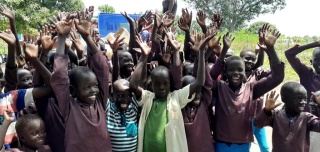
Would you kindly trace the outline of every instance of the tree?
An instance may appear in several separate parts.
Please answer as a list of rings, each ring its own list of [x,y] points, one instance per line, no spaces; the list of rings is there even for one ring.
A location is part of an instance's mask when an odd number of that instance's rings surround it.
[[[257,22],[256,22],[250,25],[248,29],[249,32],[254,34],[258,34],[259,29],[265,24],[268,22],[259,21]],[[276,26],[272,24],[268,23],[270,25],[271,29],[276,29],[277,30]]]
[[[98,7],[99,11],[100,11],[104,13],[115,13],[115,10],[112,6],[105,4],[106,5],[102,5]]]
[[[284,8],[286,4],[285,0],[183,0],[190,4],[197,9],[201,9],[207,12],[207,16],[211,18],[211,17],[214,13],[220,13],[224,16],[224,20],[223,27],[227,28],[232,32],[241,28],[245,26],[245,22],[253,19],[259,15],[262,14],[269,13],[273,13],[277,10],[282,9]]]
[[[47,0],[10,0],[12,1],[4,0],[0,0],[0,3],[5,5],[9,7],[13,7],[16,13],[16,25],[17,31],[18,33],[27,34],[25,33],[32,34],[37,34],[37,30],[41,28],[42,25],[44,25],[48,24],[47,18],[48,19],[54,15],[59,11],[65,11],[70,12],[75,11],[79,11],[84,9],[84,3],[80,0],[61,0],[57,1]],[[0,16],[0,26],[1,30],[4,30],[9,24],[9,23],[6,19],[6,18],[1,15]]]

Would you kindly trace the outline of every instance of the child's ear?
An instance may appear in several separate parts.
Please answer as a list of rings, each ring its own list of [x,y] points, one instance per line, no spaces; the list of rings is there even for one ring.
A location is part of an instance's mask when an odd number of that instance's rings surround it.
[[[74,86],[70,85],[69,87],[70,93],[74,99],[76,96],[76,90]]]
[[[20,142],[24,143],[25,141],[25,140],[24,136],[18,136]]]

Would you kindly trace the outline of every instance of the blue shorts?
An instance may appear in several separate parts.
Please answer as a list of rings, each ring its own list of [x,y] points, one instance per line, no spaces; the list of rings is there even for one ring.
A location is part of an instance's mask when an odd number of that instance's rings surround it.
[[[221,142],[217,142],[214,144],[215,152],[248,152],[250,151],[250,147],[251,143],[239,144],[229,144]]]

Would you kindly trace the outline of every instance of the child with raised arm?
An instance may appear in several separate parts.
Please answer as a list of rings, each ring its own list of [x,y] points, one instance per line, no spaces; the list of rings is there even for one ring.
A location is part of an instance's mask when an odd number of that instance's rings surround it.
[[[140,81],[142,70],[147,61],[147,57],[152,50],[146,44],[141,42],[141,41],[137,35],[136,39],[142,51],[142,55],[138,64],[132,76],[130,83],[130,88],[134,91],[135,95],[139,100],[138,103],[142,108],[139,124],[138,139],[138,152],[146,152],[153,151],[166,152],[186,152],[188,149],[185,133],[183,119],[180,109],[184,107],[189,102],[194,98],[194,96],[190,97],[192,95],[203,86],[205,78],[204,48],[207,43],[213,36],[208,36],[200,46],[198,76],[195,82],[179,90],[170,93],[170,81],[169,70],[162,66],[156,67],[151,74],[152,85],[154,93],[144,90],[138,86]]]
[[[275,104],[276,100],[279,95],[275,96],[275,91],[271,92],[270,97],[267,97],[264,110],[255,118],[254,125],[260,128],[266,126],[271,126],[273,129],[272,136],[273,152],[309,152],[310,136],[310,131],[320,132],[320,122],[319,118],[308,112],[303,112],[305,107],[307,103],[307,92],[305,88],[300,84],[295,82],[288,82],[282,85],[280,93],[281,99],[285,104],[283,109],[279,110],[274,110],[281,103]],[[320,98],[312,93],[315,101],[320,105]],[[319,151],[319,149],[316,150]]]
[[[280,35],[278,32],[272,33],[276,36],[269,35],[265,31],[263,38],[264,43],[266,46],[266,52],[270,58],[271,74],[267,77],[255,82],[246,82],[245,75],[245,64],[241,57],[234,56],[227,58],[225,62],[224,72],[223,73],[226,78],[227,82],[223,81],[216,81],[213,77],[213,93],[216,99],[215,110],[216,123],[214,124],[215,130],[215,140],[216,138],[215,149],[216,152],[249,152],[250,144],[253,140],[252,123],[254,108],[252,102],[281,83],[284,77],[284,66],[280,61],[274,49],[274,45],[277,39]],[[228,33],[224,38],[224,46],[218,61],[215,65],[223,66],[225,54],[231,45],[231,40]],[[216,73],[220,73],[220,71],[216,71]]]
[[[85,13],[81,15],[78,11],[78,17],[79,21],[75,21],[76,28],[88,45],[90,53],[88,53],[90,58],[89,67],[77,67],[73,69],[68,73],[68,57],[65,50],[65,40],[71,29],[67,14],[66,21],[56,22],[56,25],[58,33],[58,44],[54,64],[54,71],[52,75],[51,84],[53,90],[61,113],[64,119],[65,133],[64,143],[66,152],[106,151],[110,152],[112,151],[110,139],[107,129],[105,110],[109,92],[108,82],[109,78],[109,68],[107,64],[105,56],[102,53],[96,46],[93,40],[90,36],[90,27],[91,23],[84,18],[88,19],[92,18]],[[117,41],[114,43],[122,43]]]
[[[38,116],[33,114],[29,114],[20,118],[16,121],[16,125],[15,128],[17,132],[21,146],[17,148],[11,148],[6,150],[5,151],[3,146],[0,151],[2,152],[29,152],[33,151],[44,152],[51,152],[51,150],[49,146],[44,146],[46,135],[45,126],[43,120]],[[4,121],[2,122],[3,126],[0,129],[0,145],[2,146],[4,142],[5,133],[6,133],[10,125],[14,122],[15,118],[14,112],[11,110],[6,109],[3,114],[4,116]]]

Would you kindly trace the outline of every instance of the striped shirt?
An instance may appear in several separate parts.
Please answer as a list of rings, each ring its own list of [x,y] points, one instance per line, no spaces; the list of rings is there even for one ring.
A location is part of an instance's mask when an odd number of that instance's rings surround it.
[[[0,94],[0,127],[1,127],[4,120],[4,116],[3,114],[6,109],[8,109],[12,110],[15,114],[16,117],[17,115],[17,113],[28,105],[34,103],[33,97],[32,94],[32,87],[31,89],[27,89],[15,90],[8,92],[4,94]],[[9,144],[13,141],[16,141],[17,137],[15,128],[16,120],[15,118],[14,122],[11,123],[8,129],[6,134],[4,143],[5,145]]]
[[[135,104],[131,103],[128,107],[128,109],[124,112],[120,112],[120,111],[115,104],[109,101],[108,100],[106,114],[107,114],[106,119],[107,117],[107,124],[110,137],[112,146],[112,150],[115,152],[136,152],[137,148],[137,120],[138,106]]]

